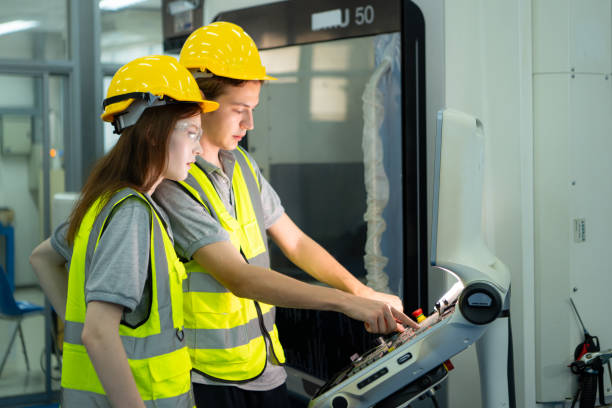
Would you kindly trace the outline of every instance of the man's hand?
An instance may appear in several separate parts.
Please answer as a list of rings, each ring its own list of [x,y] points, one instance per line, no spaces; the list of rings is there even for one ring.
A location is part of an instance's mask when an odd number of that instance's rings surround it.
[[[396,320],[401,323],[416,330],[420,327],[418,323],[411,319],[403,313],[404,307],[400,298],[394,295],[388,294],[389,293],[378,292],[368,286],[362,285],[357,295],[365,298],[382,302],[389,306]],[[403,331],[404,328],[398,322],[398,331]],[[366,324],[366,330],[373,333],[377,333],[369,329]]]
[[[371,333],[390,333],[394,331],[404,332],[404,325],[412,327],[414,329],[418,329],[419,325],[403,313],[387,303],[376,300],[358,296],[353,296],[349,295],[350,297],[345,314],[355,319],[363,321],[367,331]]]
[[[357,295],[363,297],[371,299],[380,301],[386,303],[398,311],[403,312],[403,304],[401,300],[398,296],[381,292],[378,292],[369,287],[364,285],[363,287]]]

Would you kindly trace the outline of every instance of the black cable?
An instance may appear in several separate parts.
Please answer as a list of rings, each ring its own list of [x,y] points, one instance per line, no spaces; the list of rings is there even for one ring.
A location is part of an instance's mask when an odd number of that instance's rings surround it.
[[[440,407],[436,398],[434,395],[431,395],[431,399],[435,408],[440,408]]]
[[[513,359],[513,347],[512,334],[511,317],[508,308],[508,345],[507,368],[507,377],[509,397],[509,404],[510,408],[516,408],[515,380],[514,372]]]
[[[597,390],[597,375],[583,373],[580,379],[581,385],[580,384],[581,391],[580,400],[580,408],[591,408],[595,407],[596,396]]]

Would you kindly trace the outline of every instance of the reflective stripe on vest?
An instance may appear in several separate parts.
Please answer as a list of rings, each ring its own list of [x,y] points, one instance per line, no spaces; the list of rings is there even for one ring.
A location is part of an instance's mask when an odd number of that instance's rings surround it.
[[[85,283],[90,273],[90,263],[108,219],[114,208],[130,196],[146,202],[151,214],[150,261],[151,297],[151,309],[147,320],[137,327],[133,328],[120,324],[119,332],[135,382],[146,406],[194,407],[190,386],[190,360],[181,330],[183,325],[183,304],[182,282],[186,276],[185,268],[178,259],[162,222],[155,210],[145,197],[136,191],[126,188],[115,193],[103,207],[100,198],[89,208],[81,223],[75,239],[69,275],[62,371],[62,407],[98,406],[104,407],[110,404],[81,339],[86,314],[85,293]]]
[[[63,407],[111,407],[106,396],[104,395],[90,393],[83,399],[83,392],[70,389],[63,389],[61,405]],[[145,400],[144,403],[146,408],[162,408],[193,407],[193,397],[190,392],[177,397],[167,398],[168,399]]]
[[[183,286],[185,293],[185,333],[194,369],[208,377],[229,382],[242,382],[250,380],[261,374],[265,368],[267,356],[264,334],[270,338],[274,354],[279,363],[284,363],[285,359],[275,324],[275,307],[235,296],[193,260],[186,264],[188,277]],[[236,162],[233,170],[232,183],[236,209],[236,219],[228,212],[207,175],[197,165],[191,167],[188,178],[182,184],[192,195],[229,233],[231,242],[245,257],[248,263],[269,268],[269,259],[259,184],[256,173],[245,152],[239,148],[233,152]],[[261,308],[259,313],[256,304]]]

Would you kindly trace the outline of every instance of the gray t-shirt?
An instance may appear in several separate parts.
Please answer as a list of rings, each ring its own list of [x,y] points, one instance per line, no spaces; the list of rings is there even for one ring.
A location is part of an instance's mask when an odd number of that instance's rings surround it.
[[[197,250],[205,246],[218,242],[229,241],[229,234],[206,210],[180,187],[176,182],[164,180],[158,187],[153,195],[156,201],[166,210],[174,232],[175,240],[175,248],[179,256],[185,259],[190,259]],[[197,163],[207,174],[224,205],[231,215],[235,217],[235,201],[231,183],[234,168],[235,158],[230,151],[221,150],[219,154],[223,169],[219,168],[200,157],[196,157]],[[284,214],[284,209],[276,192],[262,175],[254,160],[250,157],[261,186],[261,197],[264,216],[265,230],[270,227]],[[273,354],[269,351],[267,364],[263,374],[250,382],[233,385],[245,390],[264,391],[273,389],[283,384],[286,379],[286,371],[274,360]],[[203,384],[216,385],[228,385],[227,383],[217,382],[192,371],[192,381]]]
[[[147,317],[150,307],[150,284],[146,284],[149,274],[151,212],[149,207],[138,198],[128,198],[115,207],[90,262],[90,273],[85,285],[85,302],[102,301],[119,305],[125,307],[123,321],[133,326],[139,324]],[[68,224],[64,223],[55,230],[50,241],[54,249],[70,263],[73,248],[69,245],[66,239]],[[167,226],[168,234],[173,237],[166,214],[147,196]]]

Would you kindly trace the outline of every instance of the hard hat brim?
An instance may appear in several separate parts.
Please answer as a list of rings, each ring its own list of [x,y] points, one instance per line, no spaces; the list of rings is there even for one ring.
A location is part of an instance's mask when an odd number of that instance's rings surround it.
[[[101,119],[106,122],[113,122],[115,114],[127,110],[130,105],[135,99],[127,99],[129,100],[122,101],[115,104],[113,111],[109,112],[106,111],[100,115]],[[181,101],[179,102],[193,103],[197,103],[200,107],[203,113],[206,113],[214,111],[218,109],[219,105],[217,102],[203,99],[197,100]]]
[[[219,107],[219,103],[212,101],[203,99],[199,104],[201,108],[203,113],[211,112],[217,110]]]
[[[261,79],[263,80],[277,80],[277,78],[267,75],[263,78]]]
[[[190,68],[188,67],[196,79],[203,78],[209,78],[215,76],[239,80],[249,81],[272,80],[277,80],[277,78],[266,74],[261,75],[243,74],[245,73],[235,74],[237,73],[231,74],[211,69],[210,67],[204,67]]]

